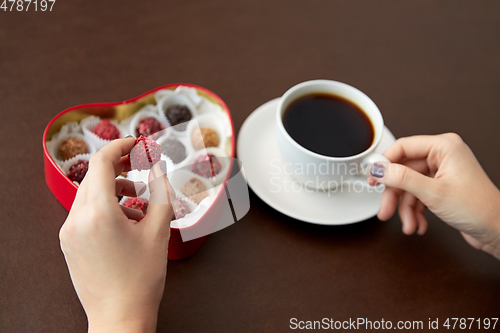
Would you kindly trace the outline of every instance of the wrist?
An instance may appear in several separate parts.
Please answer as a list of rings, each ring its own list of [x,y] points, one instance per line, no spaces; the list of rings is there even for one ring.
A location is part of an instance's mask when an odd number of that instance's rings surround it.
[[[500,191],[496,188],[495,194],[491,203],[491,208],[488,215],[486,222],[487,227],[492,236],[490,237],[491,241],[488,245],[489,245],[489,252],[498,259],[500,260]]]
[[[88,321],[88,332],[91,333],[111,332],[130,333],[147,333],[156,331],[158,307],[154,307],[140,306],[139,304],[133,309],[128,309],[124,307],[110,305],[101,308],[103,309],[87,313]]]

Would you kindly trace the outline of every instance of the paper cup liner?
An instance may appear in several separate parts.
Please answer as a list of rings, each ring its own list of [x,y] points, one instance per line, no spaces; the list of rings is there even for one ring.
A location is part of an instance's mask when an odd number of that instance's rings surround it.
[[[192,119],[196,118],[198,115],[195,105],[192,102],[187,96],[171,91],[166,91],[158,102],[158,113],[163,120],[167,122],[171,125],[171,130],[176,134],[180,136],[186,135],[186,130],[188,125],[190,121],[183,123],[178,124],[174,126],[168,119],[165,112],[170,106],[177,105],[185,105],[189,110],[192,116],[191,120]]]
[[[83,133],[86,139],[94,145],[97,151],[99,150],[113,140],[106,140],[101,138],[92,132],[99,122],[104,120],[100,118],[95,116],[91,116],[82,120],[81,123]],[[122,129],[117,122],[113,120],[108,120],[120,131],[119,137],[122,138],[128,134],[123,133]]]
[[[197,149],[193,143],[192,137],[193,131],[197,130],[201,128],[209,128],[215,131],[217,135],[219,140],[218,144],[215,148],[223,149],[225,147],[225,143],[227,139],[226,131],[224,129],[223,124],[221,124],[218,118],[211,115],[204,115],[196,118],[189,122],[187,130],[187,134],[190,145],[195,151],[204,149]],[[210,147],[204,147],[205,149]]]
[[[154,118],[160,122],[164,126],[164,130],[149,136],[153,139],[156,140],[162,136],[167,135],[170,130],[170,125],[166,119],[162,119],[158,114],[156,107],[153,106],[154,110],[148,105],[136,113],[133,117],[130,122],[129,128],[129,132],[136,138],[140,136],[137,132],[136,129],[139,124],[140,120],[146,118]]]
[[[193,154],[192,155],[188,163],[190,170],[191,171],[201,177],[209,180],[216,186],[222,184],[229,170],[230,162],[229,158],[221,149],[217,148],[207,148],[204,150],[198,151]],[[217,159],[221,166],[221,170],[214,176],[210,177],[206,177],[203,175],[197,174],[193,169],[196,159],[200,156],[204,155],[209,154],[214,155]]]
[[[67,177],[70,168],[72,165],[80,160],[85,160],[89,161],[91,156],[91,154],[79,154],[63,162],[62,161],[61,169]],[[74,184],[78,186],[80,185],[78,182],[74,181],[73,182]]]
[[[58,165],[60,168],[65,160],[62,160],[59,153],[59,148],[63,140],[70,137],[76,137],[82,139],[85,143],[87,145],[88,151],[86,154],[93,155],[96,151],[95,147],[90,141],[85,138],[83,134],[77,133],[67,133],[62,135],[58,135],[57,138],[53,137],[49,145],[47,145],[47,149],[50,155]]]
[[[205,201],[212,202],[215,197],[215,193],[213,184],[207,179],[199,176],[195,174],[190,171],[183,168],[184,169],[178,169],[170,172],[169,173],[167,169],[167,176],[172,187],[177,191],[181,193],[192,201],[198,205]],[[200,183],[204,185],[204,189],[197,191],[187,192],[184,185],[193,178],[197,180],[194,182]]]
[[[172,163],[173,169],[166,169],[171,170],[181,168],[185,166],[188,162],[190,156],[194,153],[194,149],[192,147],[190,143],[185,136],[180,137],[175,135],[172,130],[168,135],[164,135],[157,140],[157,142],[161,147],[162,151],[162,155],[167,156]],[[174,162],[172,159],[167,153],[166,148],[165,148],[169,140],[176,140],[180,142],[184,146],[185,150],[185,157],[182,161]]]

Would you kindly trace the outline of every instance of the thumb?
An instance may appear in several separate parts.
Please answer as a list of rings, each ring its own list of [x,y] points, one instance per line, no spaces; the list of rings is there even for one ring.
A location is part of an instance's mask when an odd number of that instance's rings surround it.
[[[378,162],[370,165],[370,175],[368,178],[368,183],[380,183],[393,188],[401,189],[414,195],[422,201],[423,198],[427,197],[432,188],[434,179],[424,175],[404,165],[394,163]]]
[[[152,226],[154,233],[165,229],[169,230],[170,222],[172,218],[173,214],[172,201],[170,201],[176,197],[166,176],[166,165],[165,161],[160,161],[151,168],[148,179],[150,196],[147,212],[143,220],[145,220]]]

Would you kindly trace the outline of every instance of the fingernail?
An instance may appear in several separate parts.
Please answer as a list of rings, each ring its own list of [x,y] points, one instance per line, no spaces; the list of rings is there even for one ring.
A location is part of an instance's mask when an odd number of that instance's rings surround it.
[[[384,177],[386,168],[385,169],[385,165],[377,163],[375,163],[371,165],[370,169],[370,173],[373,177],[380,178]]]
[[[136,138],[132,135],[128,135],[124,138]]]
[[[162,160],[160,162],[160,168],[163,174],[165,175],[167,174],[167,170],[166,161]]]
[[[135,183],[137,194],[137,196],[141,196],[146,190],[147,189],[147,185],[143,182],[141,181],[139,181]]]

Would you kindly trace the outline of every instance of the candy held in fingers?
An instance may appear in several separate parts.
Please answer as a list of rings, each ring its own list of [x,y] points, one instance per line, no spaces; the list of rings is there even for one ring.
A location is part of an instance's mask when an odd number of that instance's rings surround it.
[[[130,152],[130,162],[132,170],[147,170],[151,169],[153,165],[160,161],[161,155],[161,149],[159,145],[154,140],[141,136],[136,139],[136,143]]]
[[[213,177],[220,173],[222,167],[218,159],[212,154],[205,154],[197,157],[194,161],[192,165],[192,172],[204,177],[207,178]]]
[[[68,172],[67,176],[73,181],[77,182],[80,184],[83,180],[88,170],[89,164],[90,163],[86,160],[78,160],[78,161],[71,165],[68,171]]]
[[[149,202],[147,199],[138,197],[131,197],[133,198],[128,198],[123,204],[123,206],[135,209],[139,209],[143,211],[144,215],[147,211],[147,207],[148,209]]]
[[[63,140],[59,148],[59,152],[60,156],[63,161],[67,160],[77,155],[81,154],[85,154],[89,152],[86,143],[81,138],[75,137],[70,137]]]
[[[139,121],[139,125],[136,128],[137,135],[150,136],[164,129],[164,126],[156,119],[152,117],[147,117],[149,118],[144,118]]]
[[[92,131],[92,133],[93,133],[102,139],[107,140],[114,140],[119,138],[120,137],[120,133],[117,127],[112,124],[109,120],[101,120],[95,127]]]

